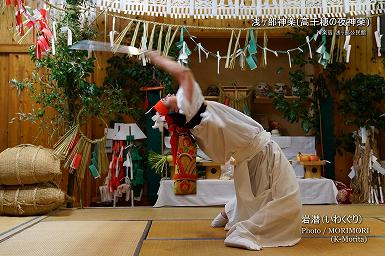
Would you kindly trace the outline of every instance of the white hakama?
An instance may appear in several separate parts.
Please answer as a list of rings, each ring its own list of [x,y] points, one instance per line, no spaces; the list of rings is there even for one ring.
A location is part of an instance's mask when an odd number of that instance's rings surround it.
[[[270,133],[264,131],[261,125],[251,118],[236,110],[216,102],[207,101],[207,107],[205,112],[201,114],[202,120],[200,124],[190,130],[202,150],[214,161],[223,163],[234,156],[236,163],[234,174],[234,184],[237,198],[225,205],[225,211],[229,219],[225,229],[229,229],[225,241],[225,245],[255,250],[265,247],[291,246],[297,243],[300,239],[302,208],[299,191],[299,186],[293,169],[277,144],[270,139]],[[183,88],[178,88],[177,99],[179,111],[185,114],[188,122],[196,114],[204,100],[203,96],[198,84],[194,83],[193,98],[191,105],[184,96]]]

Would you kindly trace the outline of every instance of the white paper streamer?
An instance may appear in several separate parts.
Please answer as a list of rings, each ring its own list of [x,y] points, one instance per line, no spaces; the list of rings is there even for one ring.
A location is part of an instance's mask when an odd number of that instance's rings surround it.
[[[198,58],[200,64],[201,62],[201,50],[202,46],[201,43],[199,43],[197,44],[198,50]]]
[[[114,45],[114,34],[118,32],[112,30],[112,31],[109,32],[109,34],[111,49]]]
[[[291,62],[291,57],[289,49],[287,52],[288,56],[289,65],[290,69],[292,67]]]
[[[222,57],[220,55],[218,50],[216,55],[217,59],[217,74],[221,73],[220,72],[220,61]]]
[[[161,115],[157,112],[156,113],[151,119],[154,121],[154,125],[152,127],[153,129],[157,129],[158,128],[160,132],[163,132],[164,127],[165,128],[167,129],[167,124],[165,122],[165,117]]]
[[[265,47],[264,46],[263,51],[264,65],[267,65],[267,57],[266,54],[267,56],[266,52],[267,48]]]
[[[51,39],[51,45],[52,55],[55,55],[56,53],[55,40],[53,36]]]
[[[53,37],[55,40],[56,41],[57,40],[56,27],[56,21],[53,21],[52,23],[52,27]]]
[[[309,55],[312,60],[312,50],[311,49],[309,36],[306,36],[306,40],[309,50]]]
[[[374,32],[376,44],[378,51],[378,56],[381,56],[381,39],[383,35],[381,34],[380,33],[380,18],[381,17],[377,16],[377,30]]]
[[[63,33],[67,32],[67,45],[70,46],[73,44],[72,41],[72,32],[69,28],[69,27],[66,26],[61,28],[61,32],[63,32]]]
[[[141,52],[143,52],[140,56],[140,57],[142,61],[142,65],[145,66],[146,66],[147,61],[144,53],[147,49],[147,45],[148,27],[148,23],[144,22],[143,25],[143,33],[141,41]]]

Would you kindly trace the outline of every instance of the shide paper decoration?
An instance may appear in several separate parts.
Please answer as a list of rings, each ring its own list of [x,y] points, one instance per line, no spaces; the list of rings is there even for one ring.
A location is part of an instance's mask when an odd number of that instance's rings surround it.
[[[42,53],[50,50],[50,41],[54,39],[51,31],[47,23],[47,10],[44,8],[32,10],[26,8],[24,0],[6,0],[6,5],[14,9],[15,13],[15,22],[17,31],[20,36],[24,36],[31,31],[36,31],[37,33],[35,42],[36,50],[36,56],[39,60],[42,56]],[[27,27],[28,29],[27,33],[25,33],[24,28]]]

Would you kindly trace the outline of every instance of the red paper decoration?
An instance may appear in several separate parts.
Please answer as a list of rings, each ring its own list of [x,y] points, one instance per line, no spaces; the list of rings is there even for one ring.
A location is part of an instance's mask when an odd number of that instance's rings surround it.
[[[16,21],[16,25],[19,35],[22,36],[24,35],[24,28],[23,15],[26,19],[28,21],[26,25],[28,29],[29,28],[34,27],[38,34],[35,44],[36,46],[36,56],[39,60],[42,56],[42,52],[47,52],[50,48],[50,41],[53,36],[51,31],[48,26],[46,18],[47,12],[45,9],[40,9],[39,11],[35,10],[33,16],[27,11],[24,4],[24,0],[14,0],[13,3],[14,9],[16,9],[15,19]],[[12,4],[12,0],[6,0],[6,5],[11,6]]]

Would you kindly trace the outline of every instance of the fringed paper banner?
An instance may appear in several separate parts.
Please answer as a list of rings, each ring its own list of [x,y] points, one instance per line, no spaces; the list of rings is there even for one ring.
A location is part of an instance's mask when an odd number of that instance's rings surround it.
[[[246,4],[244,0],[219,0],[192,0],[188,1],[174,0],[152,0],[140,1],[112,0],[110,1],[98,1],[96,6],[102,10],[109,9],[110,11],[127,13],[131,15],[143,15],[143,13],[147,13],[152,16],[159,16],[175,18],[192,18],[196,19],[212,17],[219,19],[247,19],[272,16],[288,18],[293,17],[335,17],[344,17],[347,15],[367,15],[384,12],[384,0],[372,0],[360,1],[354,0],[328,1],[324,0],[312,1],[296,1],[292,0],[288,1],[271,1],[253,0]]]

